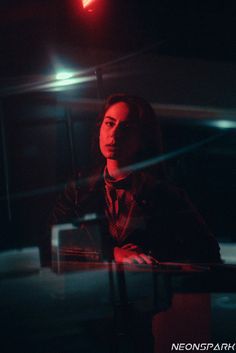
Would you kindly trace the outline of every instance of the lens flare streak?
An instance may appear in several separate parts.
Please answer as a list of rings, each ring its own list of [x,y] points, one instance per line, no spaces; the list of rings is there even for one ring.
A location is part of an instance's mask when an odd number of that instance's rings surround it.
[[[123,168],[123,171],[134,171],[141,170],[148,167],[153,166],[176,157],[190,152],[208,143],[212,142],[221,137],[225,135],[225,133],[221,133],[199,141],[199,142],[183,147],[171,152],[165,153],[159,156],[137,163],[130,165],[127,167]],[[42,188],[29,191],[24,191],[10,195],[11,199],[27,198],[33,196],[63,190],[66,184],[58,184],[58,185],[46,188]],[[90,178],[90,181],[101,179],[103,178],[103,173],[102,175],[98,174],[100,175],[95,175]],[[87,178],[78,181],[79,185],[87,184]],[[5,199],[5,197],[0,197],[0,201]]]

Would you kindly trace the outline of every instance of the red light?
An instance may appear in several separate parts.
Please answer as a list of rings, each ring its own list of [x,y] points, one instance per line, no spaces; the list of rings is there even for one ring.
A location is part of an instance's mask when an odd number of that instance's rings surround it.
[[[83,18],[86,22],[88,18],[92,21],[96,22],[101,20],[105,11],[106,6],[105,5],[107,0],[70,0],[73,6],[73,11],[72,15],[74,18],[79,15],[82,19]]]
[[[82,0],[83,8],[85,9],[90,8],[91,5],[95,3],[96,0]]]

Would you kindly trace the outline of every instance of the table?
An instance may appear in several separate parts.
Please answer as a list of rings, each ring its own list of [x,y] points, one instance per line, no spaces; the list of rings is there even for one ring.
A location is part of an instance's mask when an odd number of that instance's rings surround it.
[[[235,300],[236,284],[235,278],[236,267],[223,265],[187,264],[165,264],[155,267],[144,265],[117,265],[113,263],[80,263],[73,271],[57,274],[46,268],[34,273],[5,274],[0,281],[0,294],[1,352],[10,352],[59,353],[79,352],[83,353],[90,352],[101,352],[106,353],[111,348],[107,345],[106,338],[96,344],[97,334],[101,328],[109,331],[109,326],[114,317],[114,308],[127,308],[131,306],[136,310],[146,313],[156,313],[153,324],[153,329],[156,340],[156,351],[164,353],[171,340],[192,339],[207,339],[212,328],[212,318],[217,321],[217,312],[221,317],[224,310],[226,323],[228,313],[236,310],[236,306],[231,309]],[[236,327],[235,319],[230,317],[229,327]],[[226,339],[235,339],[231,336]]]

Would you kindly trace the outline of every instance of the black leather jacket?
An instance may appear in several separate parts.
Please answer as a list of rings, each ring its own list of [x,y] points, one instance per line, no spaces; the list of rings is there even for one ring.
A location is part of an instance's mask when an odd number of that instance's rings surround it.
[[[75,180],[68,183],[63,194],[61,194],[54,209],[50,224],[67,223],[87,213],[97,213],[101,218],[104,257],[110,261],[113,257],[113,250],[115,246],[121,246],[127,243],[132,243],[139,246],[145,253],[150,253],[160,261],[209,263],[221,261],[220,256],[218,243],[209,230],[206,224],[201,216],[192,204],[184,191],[166,182],[158,182],[151,176],[143,172],[136,173],[136,185],[133,190],[133,195],[135,200],[140,208],[145,221],[145,229],[136,230],[130,234],[120,244],[108,234],[107,220],[105,214],[104,180],[101,178],[90,183],[85,187],[78,186]]]

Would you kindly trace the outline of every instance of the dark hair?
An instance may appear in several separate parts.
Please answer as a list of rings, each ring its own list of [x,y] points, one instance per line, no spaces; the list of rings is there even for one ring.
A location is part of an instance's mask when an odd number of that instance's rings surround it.
[[[145,161],[159,155],[163,152],[162,138],[159,120],[150,104],[144,99],[140,97],[127,94],[123,93],[117,93],[108,97],[106,101],[101,112],[98,116],[97,120],[96,129],[94,136],[92,147],[92,151],[93,155],[96,159],[95,163],[97,168],[100,166],[105,164],[105,161],[100,152],[99,147],[99,139],[100,127],[103,121],[106,111],[113,105],[119,102],[124,102],[129,106],[130,112],[133,118],[137,120],[142,136],[142,141],[140,150],[138,152],[138,157],[135,162]],[[154,169],[162,176],[164,175],[164,171],[163,164],[161,163],[151,167]]]

